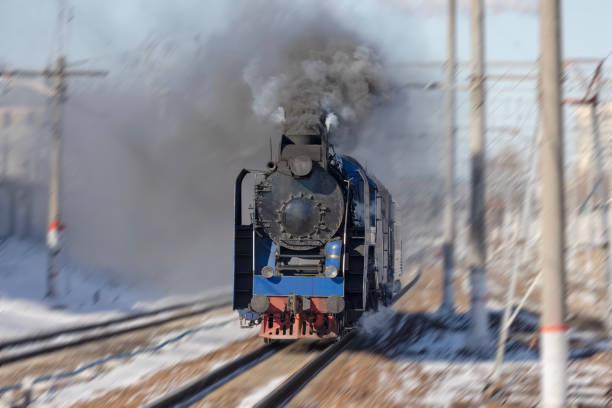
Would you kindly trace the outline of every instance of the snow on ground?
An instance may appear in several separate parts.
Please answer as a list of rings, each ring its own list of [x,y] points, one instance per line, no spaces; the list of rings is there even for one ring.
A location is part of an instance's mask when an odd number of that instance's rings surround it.
[[[110,390],[126,387],[138,383],[154,373],[164,368],[195,359],[233,342],[253,335],[252,331],[240,329],[237,314],[225,314],[225,315],[203,318],[201,325],[195,329],[191,329],[188,335],[180,337],[186,330],[181,330],[169,333],[159,337],[151,342],[150,348],[173,339],[179,339],[170,343],[157,351],[145,352],[129,359],[119,359],[104,364],[106,370],[99,374],[100,367],[93,368],[74,377],[74,382],[65,387],[53,392],[49,392],[36,401],[33,406],[56,407],[64,407],[76,402],[87,400],[106,394]]]
[[[182,296],[164,296],[159,289],[152,287],[120,284],[80,270],[65,267],[61,269],[57,284],[58,296],[56,300],[45,299],[47,253],[44,245],[36,242],[9,239],[0,243],[0,340],[6,339],[50,329],[106,319],[123,314],[161,307],[171,304],[209,297],[229,296],[229,288],[223,288],[186,297]]]
[[[253,393],[249,395],[242,400],[238,406],[238,408],[248,408],[252,407],[261,400],[265,397],[277,387],[284,381],[286,377],[282,376],[273,379],[269,382],[265,386],[258,389]]]
[[[493,362],[489,361],[469,362],[428,362],[420,362],[418,370],[414,368],[405,371],[405,377],[418,375],[423,377],[425,382],[430,383],[435,379],[435,386],[428,387],[423,395],[419,397],[419,402],[425,406],[440,407],[451,407],[456,401],[473,401],[478,400],[478,396],[484,394],[484,387],[488,380],[493,367]],[[585,364],[570,364],[568,368],[568,403],[599,407],[610,406],[610,399],[606,396],[609,388],[600,380],[609,376],[610,370],[607,366],[590,364],[585,362]],[[535,361],[505,362],[503,369],[504,377],[510,381],[502,391],[501,399],[506,403],[518,406],[536,406],[539,399],[539,385],[541,369],[540,363]],[[409,380],[405,386],[409,390],[414,389],[413,381]],[[587,368],[593,368],[597,374],[590,374]]]
[[[107,328],[102,328],[85,331],[86,334],[80,333],[63,334],[56,337],[46,340],[14,346],[0,351],[0,358],[3,358],[48,346],[59,344],[63,344],[85,337],[104,334],[106,332],[111,332],[117,330],[123,330],[131,327],[135,327],[161,320],[166,319],[172,316],[175,312],[170,311],[146,317],[121,323],[115,324]]]
[[[476,355],[469,352],[468,324],[469,316],[462,314],[450,318],[435,312],[429,313],[405,313],[388,308],[383,308],[376,312],[367,312],[360,321],[362,329],[359,335],[361,342],[357,349],[371,354],[384,356],[387,361],[397,362],[397,372],[391,374],[399,386],[385,396],[391,406],[396,403],[412,400],[424,406],[447,407],[458,401],[472,400],[482,394],[494,368],[495,337],[491,338],[487,354]],[[612,351],[612,342],[596,334],[572,329],[569,334],[570,347],[569,384],[568,399],[573,402],[601,406],[608,406],[606,378],[610,378],[611,369],[608,363],[588,359],[595,354]],[[527,312],[521,312],[511,327],[511,338],[507,345],[501,376],[508,385],[502,397],[508,402],[528,407],[537,403],[540,366],[537,344],[532,347],[527,342],[512,340],[512,334],[533,333],[537,331],[538,317]],[[499,329],[500,313],[490,312],[489,320],[493,334]],[[383,379],[382,383],[391,382]]]

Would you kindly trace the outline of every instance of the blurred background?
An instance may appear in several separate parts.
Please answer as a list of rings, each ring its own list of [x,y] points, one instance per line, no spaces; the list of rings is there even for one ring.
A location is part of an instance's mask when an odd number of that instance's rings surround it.
[[[5,0],[0,7],[1,47],[0,63],[5,69],[53,67],[59,46],[68,57],[68,68],[109,70],[105,79],[70,78],[65,108],[63,217],[66,227],[62,262],[117,278],[144,280],[178,291],[193,290],[193,282],[204,278],[208,285],[229,285],[231,276],[223,271],[231,267],[231,208],[233,177],[241,167],[262,168],[269,156],[269,139],[278,140],[281,127],[255,112],[260,83],[283,73],[283,67],[308,55],[295,45],[308,40],[316,49],[336,40],[369,47],[381,63],[388,86],[386,100],[375,107],[338,149],[359,159],[390,187],[406,218],[405,241],[439,237],[443,156],[444,93],[440,86],[421,90],[421,85],[442,80],[445,51],[445,2],[400,1],[315,3],[194,1],[103,2],[89,1],[67,4],[66,22],[57,27],[57,2]],[[525,172],[537,122],[537,9],[530,1],[491,1],[488,7],[486,53],[493,80],[488,82],[488,157],[493,161],[502,154],[516,170]],[[1,83],[3,187],[0,191],[0,233],[42,240],[46,232],[46,206],[50,123],[46,99],[34,90],[8,81]],[[587,26],[605,27],[602,13],[593,12],[604,4],[595,0],[587,4],[567,3],[564,10],[564,55],[603,57],[609,52],[604,35],[583,29]],[[587,119],[571,106],[566,115],[568,186],[589,160],[583,143]],[[458,152],[459,202],[465,203],[469,173],[468,96],[465,86],[458,94]],[[458,61],[469,60],[467,4],[459,2],[458,31]],[[507,186],[502,164],[490,174],[490,199]],[[469,65],[459,64],[458,80],[467,85]],[[421,215],[420,203],[430,212],[426,223],[417,222]],[[594,64],[579,67],[583,78],[592,72]],[[601,118],[603,132],[609,132],[609,118]],[[515,177],[514,194],[520,194],[520,180]],[[580,88],[583,84],[576,78],[567,85]],[[600,108],[606,117],[609,110],[604,100]],[[503,64],[510,59],[524,64]]]
[[[405,282],[419,270],[425,272],[419,291],[404,306],[408,312],[432,312],[440,305],[445,163],[445,118],[446,0],[291,1],[160,0],[108,1],[0,0],[0,71],[54,69],[57,56],[65,56],[67,70],[105,70],[105,77],[68,77],[63,120],[60,205],[63,225],[57,300],[36,303],[45,296],[47,220],[53,119],[48,90],[53,78],[25,80],[5,75],[0,83],[0,312],[5,314],[7,336],[80,320],[72,314],[126,310],[164,298],[230,292],[232,283],[233,199],[235,177],[242,168],[263,169],[282,133],[277,109],[295,70],[338,69],[347,86],[356,83],[352,111],[338,114],[348,127],[334,138],[335,150],[355,157],[389,188],[400,211]],[[539,22],[537,0],[488,0],[485,20],[486,92],[486,219],[488,308],[498,310],[504,307],[512,269],[521,269],[516,298],[526,293],[526,308],[538,314],[540,285],[533,282],[541,268],[538,255],[540,239],[539,96],[538,86]],[[607,248],[602,212],[610,183],[612,127],[611,8],[609,0],[562,1],[564,80],[565,179],[569,318],[581,328],[601,330],[607,307],[605,280]],[[470,306],[468,247],[470,187],[470,19],[468,0],[458,2],[457,26],[456,285],[457,312],[466,312]],[[600,65],[595,124],[590,105],[571,103],[593,93],[591,83]],[[68,310],[51,323],[43,308],[49,306]],[[376,89],[360,89],[359,75],[366,75]],[[592,375],[610,374],[609,351],[601,371]],[[599,149],[593,144],[594,131],[599,134]]]

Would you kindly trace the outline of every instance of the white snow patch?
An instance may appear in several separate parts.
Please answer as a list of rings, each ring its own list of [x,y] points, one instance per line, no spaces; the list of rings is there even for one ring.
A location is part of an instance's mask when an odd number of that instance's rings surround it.
[[[115,317],[131,310],[137,300],[151,300],[161,297],[159,293],[150,288],[140,288],[121,286],[70,268],[62,268],[57,283],[58,298],[52,301],[44,298],[46,291],[46,250],[43,244],[10,239],[0,244],[0,325],[0,340],[63,326],[68,326]]]
[[[144,353],[127,360],[106,364],[105,368],[113,367],[85,383],[75,383],[57,391],[54,395],[46,396],[37,401],[34,406],[57,407],[63,407],[78,401],[88,400],[104,394],[113,389],[123,388],[138,383],[159,370],[183,362],[193,360],[235,341],[253,335],[252,331],[239,328],[237,314],[210,317],[202,319],[202,324],[207,326],[219,323],[221,325],[192,333],[179,341],[153,353]],[[159,344],[168,339],[180,335],[184,330],[180,330],[157,338],[152,344]],[[157,396],[152,393],[149,398]]]
[[[230,290],[226,288],[210,289],[206,292],[186,297],[178,295],[174,296],[165,296],[153,287],[128,285],[105,280],[81,270],[62,268],[57,281],[58,297],[53,301],[44,298],[46,291],[46,271],[47,253],[44,245],[36,242],[8,239],[0,244],[0,341],[40,332],[110,319],[122,315],[205,298],[213,300],[230,296]]]
[[[256,389],[256,391],[243,399],[238,406],[238,408],[250,408],[254,406],[258,402],[271,392],[284,381],[285,377],[281,376],[273,379],[269,383],[262,387]]]
[[[410,397],[410,395],[420,384],[418,377],[411,371],[404,371],[400,376],[401,388],[394,390],[390,393],[390,398],[397,404],[406,403]]]
[[[368,311],[363,314],[359,322],[363,334],[368,337],[376,340],[376,344],[383,344],[392,333],[387,329],[391,326],[397,325],[402,327],[409,315],[404,316],[400,322],[395,323],[394,320],[397,315],[396,311],[389,307],[382,307],[377,311]]]
[[[135,302],[132,306],[133,309],[149,310],[161,308],[174,305],[175,304],[199,301],[203,299],[213,301],[221,299],[228,299],[232,297],[232,286],[223,286],[218,288],[202,291],[194,294],[186,295],[179,294],[166,296],[153,300],[140,300]]]
[[[419,354],[424,359],[430,358],[443,359],[451,359],[456,356],[461,350],[465,348],[467,333],[462,331],[448,331],[430,330],[413,343],[404,349],[407,352]]]
[[[425,396],[423,401],[434,406],[449,406],[451,402],[456,401],[462,396],[468,395],[470,396],[477,395],[483,391],[484,381],[490,373],[491,363],[455,363],[446,362],[442,363],[423,363],[422,371],[436,377],[435,386],[430,388]]]

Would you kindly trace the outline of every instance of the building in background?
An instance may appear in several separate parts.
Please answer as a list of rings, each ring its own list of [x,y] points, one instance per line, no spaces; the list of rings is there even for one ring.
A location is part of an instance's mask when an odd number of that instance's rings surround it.
[[[593,129],[591,115],[591,107],[587,105],[581,105],[576,108],[575,115],[576,159],[576,177],[578,201],[581,203],[585,200],[597,179],[597,173],[595,157],[595,153],[593,145]],[[607,188],[610,186],[609,179],[610,172],[612,169],[612,100],[598,105],[598,114],[600,142],[602,150],[605,176],[602,187]],[[593,198],[592,204],[600,202],[600,197],[596,194]]]
[[[597,180],[597,171],[593,135],[593,130],[591,114],[591,107],[587,105],[581,105],[576,108],[574,115],[575,157],[575,171],[569,181],[570,199],[568,216],[575,215],[577,224],[576,233],[572,237],[579,248],[599,248],[604,243],[603,230],[599,211],[594,212],[602,202],[601,190],[610,188],[612,165],[612,102],[608,101],[600,104],[598,108],[599,136],[604,169],[604,179],[591,197],[586,201]]]
[[[47,116],[46,99],[33,91],[21,88],[13,88],[0,94],[0,239],[12,236],[23,238],[43,239],[46,232],[46,226],[48,171],[49,166],[48,157],[50,137],[47,127]]]

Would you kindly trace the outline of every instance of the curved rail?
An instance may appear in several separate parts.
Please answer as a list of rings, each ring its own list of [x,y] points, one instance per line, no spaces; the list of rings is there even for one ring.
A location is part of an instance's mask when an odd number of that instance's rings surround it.
[[[329,346],[318,356],[288,378],[281,384],[256,404],[253,406],[259,408],[284,406],[322,370],[328,365],[356,338],[357,330],[354,329],[341,338],[339,341]],[[394,304],[418,282],[422,273],[422,268],[419,268],[417,275],[406,285],[397,294],[391,303]]]
[[[199,400],[205,397],[206,395],[244,371],[254,366],[284,348],[287,344],[276,343],[263,346],[232,361],[208,373],[161,397],[146,405],[145,408],[158,408],[169,407],[186,404]]]
[[[198,302],[175,305],[140,314],[128,316],[99,323],[69,328],[65,330],[59,330],[14,340],[3,343],[5,348],[10,347],[4,344],[22,345],[50,339],[61,335],[82,332],[110,326],[136,320],[158,314],[192,306],[193,308],[185,312],[175,314],[171,316],[134,325],[85,336],[59,343],[47,344],[43,346],[6,355],[0,358],[0,367],[12,363],[45,354],[117,336],[131,332],[150,328],[168,323],[172,321],[183,319],[205,313],[223,307],[231,305],[231,300],[223,300],[216,303],[195,307]]]
[[[253,406],[257,408],[274,407],[283,406],[288,402],[324,368],[334,360],[349,344],[355,337],[356,331],[352,330],[338,341],[329,346],[318,356],[288,378],[264,398]]]
[[[393,300],[392,304],[396,302],[398,300],[416,284],[419,280],[422,274],[422,267],[419,267],[417,274],[414,278],[397,293]]]
[[[210,393],[246,370],[251,368],[285,347],[288,343],[274,343],[262,347],[194,380],[148,404],[145,408],[155,408],[179,406],[186,406],[203,399]],[[281,384],[253,406],[260,408],[282,406],[286,404],[322,370],[336,358],[350,343],[356,339],[358,331],[354,329],[337,341],[327,347],[315,358],[289,377]],[[417,275],[398,292],[392,303],[398,300],[417,283],[421,276],[423,270],[419,268]]]
[[[164,307],[110,319],[95,323],[66,327],[50,331],[33,334],[6,340],[0,342],[0,350],[7,348],[14,347],[26,344],[50,339],[64,335],[76,333],[84,331],[107,327],[111,325],[118,324],[175,310],[217,300],[218,299],[203,299],[194,301],[179,303]]]

